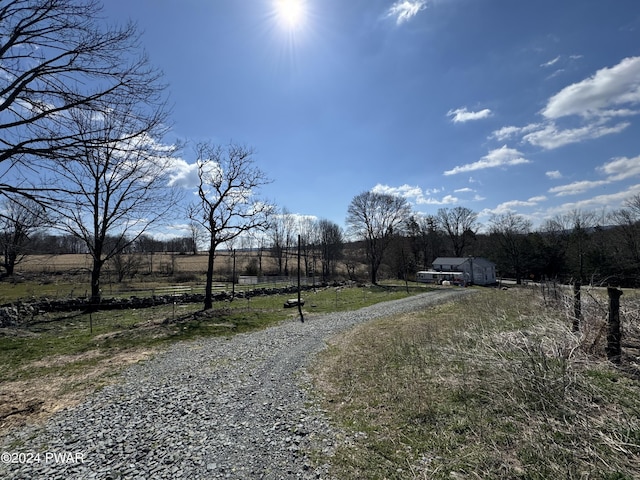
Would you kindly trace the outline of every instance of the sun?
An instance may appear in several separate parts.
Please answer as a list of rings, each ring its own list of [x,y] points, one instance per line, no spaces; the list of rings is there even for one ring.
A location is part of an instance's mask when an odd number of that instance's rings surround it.
[[[279,23],[287,29],[297,29],[301,27],[305,21],[306,11],[305,0],[274,0],[275,10]]]

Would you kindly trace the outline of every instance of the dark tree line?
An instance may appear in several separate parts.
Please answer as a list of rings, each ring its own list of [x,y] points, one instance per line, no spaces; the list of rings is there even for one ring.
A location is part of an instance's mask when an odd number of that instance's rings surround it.
[[[87,254],[86,244],[74,236],[46,233],[42,231],[32,232],[23,244],[19,248],[19,256],[34,255],[79,254]],[[139,237],[122,249],[122,253],[128,254],[139,253],[173,253],[182,255],[187,254],[193,254],[194,246],[192,237],[176,237],[163,240],[153,238],[149,233]],[[2,243],[3,249],[8,247],[4,246],[12,239],[13,235],[9,230],[3,230],[2,235]],[[114,236],[107,236],[105,242],[109,248],[113,245],[117,245],[118,237]]]
[[[371,261],[377,262],[376,276],[382,278],[413,278],[416,271],[429,269],[434,259],[440,256],[482,256],[496,262],[499,275],[519,281],[548,279],[565,282],[578,281],[582,283],[617,283],[628,287],[640,284],[640,195],[627,200],[624,207],[603,218],[588,212],[573,211],[548,220],[534,230],[529,220],[520,215],[509,213],[493,216],[486,226],[478,224],[475,213],[463,207],[439,210],[436,215],[418,215],[402,207],[402,214],[394,216],[394,222],[379,230],[387,235],[373,247],[363,238],[353,237],[347,240],[340,226],[328,220],[294,216],[285,209],[272,217],[269,227],[263,235],[241,237],[237,247],[252,251],[256,261],[246,267],[253,274],[290,274],[297,250],[297,239],[300,234],[303,274],[324,281],[346,277],[354,279],[371,278]],[[72,235],[53,235],[37,229],[36,221],[44,221],[43,217],[20,216],[21,209],[14,206],[15,214],[13,223],[5,217],[0,238],[5,273],[14,268],[24,254],[88,253],[85,244]],[[188,254],[198,251],[197,235],[159,240],[145,233],[120,250],[125,254],[165,252]],[[264,255],[271,256],[275,267],[267,272],[263,266]],[[107,236],[104,241],[107,248],[117,245],[118,237]],[[454,219],[466,219],[457,226]],[[21,217],[26,221],[19,227]],[[371,254],[379,255],[373,260]]]
[[[636,286],[640,284],[640,194],[626,201],[624,207],[604,217],[588,212],[575,211],[549,219],[535,230],[529,220],[518,214],[510,213],[493,216],[486,226],[479,224],[475,213],[463,207],[441,209],[434,215],[420,215],[410,212],[402,201],[396,204],[401,211],[375,232],[386,235],[372,247],[365,238],[352,237],[348,240],[340,226],[329,220],[295,216],[285,209],[272,215],[271,221],[264,234],[241,237],[237,247],[253,252],[256,260],[245,267],[250,274],[291,274],[297,249],[297,239],[300,234],[303,275],[326,281],[347,277],[353,279],[371,278],[370,266],[377,262],[376,278],[414,278],[415,272],[431,268],[432,261],[439,256],[482,256],[496,262],[499,276],[518,280],[555,280],[563,282],[602,283]],[[0,238],[5,273],[11,271],[25,254],[87,253],[86,244],[73,235],[54,235],[37,228],[47,225],[45,216],[27,216],[19,206],[13,205],[3,220]],[[197,235],[160,240],[143,233],[120,250],[124,254],[161,252],[165,253],[190,254],[198,251]],[[120,241],[118,236],[106,236],[105,248],[113,248]],[[266,272],[262,261],[265,255],[272,257],[274,267]],[[359,206],[376,204],[369,198],[370,204],[359,202]],[[376,207],[379,215],[386,209]]]

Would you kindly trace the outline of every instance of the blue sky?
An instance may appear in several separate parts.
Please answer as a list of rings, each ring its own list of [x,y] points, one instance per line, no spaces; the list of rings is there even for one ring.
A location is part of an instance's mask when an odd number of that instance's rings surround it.
[[[439,208],[467,207],[479,213],[479,221],[486,224],[493,213],[518,212],[538,225],[545,219],[576,209],[601,213],[620,207],[624,200],[640,192],[640,3],[636,0],[301,0],[300,17],[288,24],[278,7],[293,0],[107,0],[104,13],[109,22],[134,20],[143,32],[142,41],[152,63],[164,72],[173,108],[173,139],[241,143],[255,147],[257,164],[274,180],[262,193],[293,213],[330,219],[343,226],[349,201],[356,195],[370,189],[405,196],[415,211],[433,215]],[[189,188],[195,157],[187,147],[176,172],[176,182]]]

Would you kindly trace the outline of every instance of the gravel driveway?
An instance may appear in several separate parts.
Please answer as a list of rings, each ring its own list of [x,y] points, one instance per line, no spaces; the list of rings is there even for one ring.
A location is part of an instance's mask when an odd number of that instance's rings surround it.
[[[122,381],[91,396],[83,404],[55,415],[44,427],[26,427],[2,440],[0,478],[17,479],[212,479],[216,478],[257,479],[327,478],[327,465],[314,466],[308,458],[311,450],[330,452],[338,436],[308,394],[309,382],[304,368],[312,357],[325,346],[328,338],[357,324],[393,314],[417,310],[471,292],[465,288],[434,291],[349,312],[307,316],[305,323],[289,320],[266,330],[224,338],[210,338],[176,344],[153,359],[127,369],[122,375]]]

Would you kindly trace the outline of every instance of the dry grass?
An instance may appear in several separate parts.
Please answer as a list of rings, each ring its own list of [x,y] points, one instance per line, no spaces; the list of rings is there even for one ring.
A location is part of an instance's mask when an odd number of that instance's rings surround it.
[[[142,273],[163,273],[169,270],[177,272],[206,272],[207,266],[207,254],[200,254],[194,255],[188,254],[155,253],[151,254],[134,254],[138,257],[139,269]],[[87,254],[57,254],[53,255],[28,255],[18,264],[17,271],[24,273],[48,273],[89,271],[92,265],[91,257]],[[229,271],[231,259],[229,252],[220,252],[216,257],[216,271]],[[248,261],[249,254],[239,253],[236,260],[241,269]]]
[[[38,376],[23,380],[6,381],[0,384],[0,437],[12,429],[27,423],[37,423],[47,419],[57,411],[77,405],[91,392],[114,381],[115,373],[126,366],[147,359],[155,353],[152,349],[131,349],[107,355],[96,350],[74,355],[60,355],[41,360],[37,360],[21,367],[24,371],[47,368],[47,376]]]
[[[314,371],[322,401],[337,423],[347,430],[348,439],[336,451],[332,460],[337,478],[517,478],[521,479],[574,478],[632,479],[640,476],[640,385],[633,371],[633,351],[626,351],[625,369],[614,368],[592,344],[600,325],[586,321],[580,335],[571,333],[571,322],[562,309],[545,307],[541,297],[534,290],[486,290],[451,304],[362,326],[333,341]],[[637,329],[637,300],[628,295],[623,316],[627,336]]]

